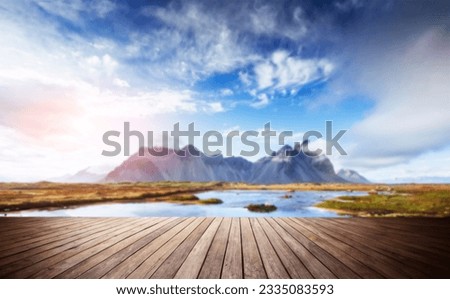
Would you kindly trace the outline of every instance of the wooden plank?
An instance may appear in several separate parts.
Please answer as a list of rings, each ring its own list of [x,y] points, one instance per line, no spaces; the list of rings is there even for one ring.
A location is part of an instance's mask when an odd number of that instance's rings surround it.
[[[308,250],[303,244],[298,241],[293,237],[284,229],[272,218],[267,217],[265,219],[280,236],[283,240],[290,248],[302,262],[314,278],[324,279],[333,278],[337,277],[318,259],[310,252]]]
[[[398,269],[398,271],[402,272],[404,277],[415,278],[425,278],[426,274],[414,263],[408,262],[403,262],[397,259],[397,254],[391,254],[382,247],[377,246],[378,242],[365,238],[360,238],[359,236],[347,233],[324,219],[311,219],[310,221],[319,229],[324,233],[337,237],[344,242],[364,252],[374,259],[383,261],[391,267]]]
[[[381,221],[377,222],[377,225],[373,225],[373,228],[377,231],[389,232],[391,236],[399,241],[403,240],[405,245],[409,245],[420,251],[428,252],[440,259],[440,258],[444,258],[450,255],[450,231],[446,228],[442,226],[429,226],[418,219],[413,219],[414,221],[399,221],[395,222],[391,221]],[[361,223],[359,220],[354,220],[359,224],[365,226],[374,221],[367,220]],[[423,223],[423,226],[418,226],[416,222]]]
[[[257,220],[266,234],[269,240],[285,268],[289,274],[290,278],[305,279],[309,279],[314,278],[301,261],[300,261],[294,253],[278,234],[275,231],[264,218],[258,218]]]
[[[346,222],[340,222],[341,225],[352,231],[356,233],[363,234],[373,239],[377,239],[380,241],[385,241],[391,244],[391,245],[395,244],[395,248],[401,250],[406,253],[415,255],[416,259],[421,259],[421,257],[428,257],[429,261],[436,261],[446,257],[447,255],[442,253],[438,249],[431,250],[427,247],[427,243],[418,235],[408,237],[407,235],[403,234],[396,234],[391,231],[386,229],[382,229],[374,225],[366,225],[366,223],[356,222],[350,224]],[[358,224],[358,229],[355,230],[355,224]]]
[[[360,262],[348,253],[342,248],[340,243],[335,243],[331,242],[327,239],[322,238],[306,229],[304,225],[301,225],[307,220],[305,219],[292,218],[294,219],[289,219],[289,223],[296,229],[308,238],[313,241],[319,246],[341,261],[352,270],[363,278],[383,278],[383,276],[366,265]]]
[[[64,219],[60,217],[20,217],[22,216],[17,217],[13,216],[9,217],[1,217],[0,215],[0,223],[2,224],[0,228],[0,232],[2,232],[19,227],[27,226],[29,227],[35,225],[35,224],[44,222],[48,223],[55,220],[53,219]]]
[[[111,223],[119,223],[119,220],[106,219],[105,221],[97,224],[95,226],[91,223],[83,227],[84,228],[74,230],[65,234],[57,235],[50,239],[46,239],[41,242],[32,243],[19,247],[14,248],[6,252],[2,253],[2,256],[0,256],[0,266],[2,266],[20,259],[26,258],[45,251],[54,247],[61,246],[71,241],[75,240],[81,236],[88,234],[92,231],[96,229],[105,229],[111,225]]]
[[[242,246],[243,262],[243,266],[244,278],[252,279],[256,279],[267,278],[267,276],[259,252],[258,248],[249,219],[247,218],[241,218]]]
[[[74,237],[65,239],[61,242],[57,242],[53,244],[44,246],[43,248],[39,248],[37,252],[33,250],[27,251],[23,253],[8,257],[4,259],[0,260],[0,262],[5,263],[0,269],[0,277],[9,277],[9,274],[23,268],[48,258],[60,252],[81,244],[95,238],[99,238],[103,236],[108,232],[113,231],[122,225],[127,225],[129,224],[117,224],[117,226],[106,225],[87,230],[83,233]]]
[[[104,219],[100,220],[95,220],[81,221],[77,224],[75,223],[56,229],[50,229],[40,230],[41,234],[33,234],[32,232],[28,233],[34,235],[27,235],[27,238],[22,238],[18,240],[14,239],[4,238],[9,241],[6,241],[1,248],[0,254],[0,258],[8,256],[34,248],[71,235],[75,232],[85,228],[111,221],[111,219]]]
[[[345,229],[350,233],[355,234],[363,238],[367,238],[369,243],[376,243],[370,246],[383,246],[383,250],[385,250],[395,254],[397,259],[405,262],[418,264],[424,270],[432,268],[432,277],[442,277],[441,273],[448,273],[448,267],[445,266],[450,259],[447,257],[436,257],[427,253],[420,252],[416,248],[412,248],[404,243],[406,242],[413,243],[418,241],[417,239],[398,241],[402,237],[397,236],[396,238],[391,235],[386,231],[382,233],[378,232],[375,236],[370,228],[362,228],[356,229],[354,223],[344,222],[340,221],[336,222],[335,219],[329,219],[334,225],[343,227]]]
[[[376,219],[366,218],[366,221],[376,223],[377,225],[381,224],[386,225],[392,225],[395,227],[401,228],[402,226],[406,226],[406,231],[422,231],[427,233],[432,232],[436,230],[445,230],[450,224],[450,218],[435,218],[413,217],[409,218],[382,218],[385,220],[381,222]]]
[[[52,253],[58,252],[47,259],[45,259],[24,268],[9,275],[10,278],[36,278],[36,274],[39,272],[51,272],[53,265],[69,258],[78,253],[89,249],[99,244],[107,244],[109,240],[121,239],[126,238],[132,231],[137,229],[139,230],[144,223],[141,219],[134,219],[133,221],[127,222],[105,231],[102,231],[99,237],[82,239],[78,240],[78,245],[69,248],[63,251],[52,250]],[[46,274],[47,277],[50,274]]]
[[[42,221],[42,217],[24,217],[8,216],[0,216],[0,222],[2,225],[0,228],[0,232],[4,230],[2,229],[6,226],[4,225],[10,225],[25,224],[32,223],[38,221]]]
[[[239,279],[243,278],[242,256],[241,237],[240,226],[240,222],[239,218],[232,218],[228,242],[223,265],[222,271],[221,278],[228,279]]]
[[[197,278],[199,274],[204,261],[206,258],[209,249],[223,219],[224,218],[216,218],[211,224],[197,243],[185,260],[176,274],[174,278],[191,279]]]
[[[65,219],[61,219],[60,221],[42,221],[30,226],[26,225],[18,224],[15,230],[8,230],[4,232],[0,232],[0,235],[5,239],[18,241],[32,238],[43,235],[46,232],[50,230],[60,230],[65,228],[70,227],[76,223],[83,223],[95,221],[91,219],[82,219],[76,222]],[[0,244],[0,248],[1,250],[3,244]]]
[[[287,223],[285,218],[274,218],[275,221],[285,230],[300,243],[329,269],[336,277],[341,278],[360,278],[360,276],[354,272],[343,263],[335,257],[296,230]]]
[[[446,229],[447,226],[450,225],[450,221],[447,221],[447,225],[432,225],[436,222],[443,219],[434,219],[434,222],[422,221],[427,219],[425,218],[411,218],[413,219],[405,218],[383,218],[383,222],[379,219],[365,218],[353,218],[352,222],[360,223],[366,226],[370,226],[376,228],[388,229],[393,232],[415,236],[416,235],[435,237],[437,236],[441,238],[446,236],[446,240],[450,238],[450,233]],[[441,234],[445,231],[444,235]]]
[[[398,218],[390,219],[386,219],[383,221],[372,221],[375,219],[368,218],[360,219],[355,217],[354,221],[375,228],[389,229],[394,233],[398,233],[410,235],[432,236],[438,234],[440,237],[441,230],[445,229],[445,226],[438,225],[438,226],[428,224],[421,221],[421,218],[406,219]]]
[[[167,258],[164,262],[149,278],[164,279],[169,279],[174,277],[179,269],[183,263],[193,250],[195,245],[198,243],[201,238],[207,231],[214,219],[215,218],[207,218],[193,231],[189,235]],[[198,258],[195,262],[202,264],[204,260],[206,254],[207,248],[205,251],[205,255],[195,256]],[[218,225],[214,225],[216,226],[211,230],[214,233],[210,234],[210,242],[212,239],[214,234],[217,229]],[[207,247],[209,248],[209,244]]]
[[[256,218],[251,218],[250,222],[256,239],[261,257],[268,277],[269,278],[281,279],[290,278],[289,274],[284,267],[281,261],[264,232],[264,231],[259,223]]]
[[[417,226],[412,226],[407,223],[405,227],[402,223],[393,223],[386,225],[383,221],[379,221],[374,225],[375,223],[371,225],[372,221],[363,219],[355,219],[354,221],[359,225],[372,228],[373,231],[382,232],[389,232],[389,234],[395,237],[400,237],[407,240],[406,244],[415,245],[415,248],[435,254],[436,253],[442,256],[446,256],[450,253],[450,249],[447,247],[450,240],[450,232],[444,228],[428,228],[426,232],[419,230]],[[422,241],[419,244],[417,241],[412,244],[408,241],[413,239]]]
[[[146,219],[108,218],[17,218],[4,220],[0,218],[0,250],[0,278],[101,278],[266,278],[335,278],[374,277],[372,273],[391,278],[450,278],[450,270],[447,266],[450,262],[450,234],[448,230],[450,219],[359,219],[239,218],[150,218]]]
[[[161,247],[160,243],[154,243],[157,244],[148,248],[144,248],[143,253],[147,257],[127,278],[137,279],[142,278],[150,278],[164,262],[181,243],[199,226],[205,221],[205,218],[195,218],[190,224],[186,226],[177,234],[168,240],[161,240],[165,243]]]
[[[198,278],[203,279],[219,279],[221,275],[222,271],[223,264],[226,251],[230,228],[231,226],[231,218],[227,217],[228,218],[224,218],[214,238],[198,277]]]
[[[100,273],[92,273],[91,278],[98,278],[105,274],[126,259],[132,254],[159,236],[165,233],[186,219],[180,218],[167,218],[155,225],[129,238],[125,239],[118,243],[104,250],[94,254],[61,273],[55,276],[55,278],[79,278],[89,270],[96,271],[95,269],[101,269]]]
[[[370,248],[365,248],[365,250],[361,250],[354,247],[356,245],[352,242],[348,243],[343,238],[339,238],[339,234],[334,230],[330,233],[324,230],[311,219],[302,219],[302,221],[298,223],[307,230],[321,238],[328,241],[331,244],[337,248],[350,255],[361,263],[363,264],[387,278],[403,277],[410,278],[409,274],[401,271],[401,269],[393,265],[389,259],[384,256],[377,253]]]
[[[94,245],[84,250],[80,247],[73,251],[70,249],[62,253],[57,259],[56,263],[51,263],[47,261],[42,266],[40,271],[31,276],[31,278],[53,278],[68,269],[76,265],[87,258],[115,245],[120,242],[125,242],[130,238],[135,237],[142,237],[147,233],[153,230],[156,224],[161,223],[161,218],[154,218],[150,219],[143,219],[131,228],[126,228],[124,232],[115,231],[116,235],[106,240],[102,240]]]
[[[159,234],[158,236],[152,237],[152,240],[143,246],[140,245],[136,247],[134,244],[129,247],[133,250],[124,252],[118,254],[120,264],[115,261],[111,270],[102,276],[104,278],[126,278],[142,264],[151,255],[162,247],[174,237],[194,222],[195,218],[189,218],[187,219],[182,219],[183,221],[172,226],[163,233]],[[113,257],[117,260],[117,256]]]
[[[41,230],[52,229],[64,226],[65,225],[72,225],[75,221],[71,218],[59,218],[55,219],[51,218],[45,218],[37,220],[31,222],[24,218],[21,217],[14,222],[9,224],[10,225],[5,225],[3,221],[0,221],[1,228],[0,235],[10,238],[25,237],[32,235],[35,233],[39,233]],[[82,220],[87,220],[86,218]],[[17,221],[22,220],[24,221]]]

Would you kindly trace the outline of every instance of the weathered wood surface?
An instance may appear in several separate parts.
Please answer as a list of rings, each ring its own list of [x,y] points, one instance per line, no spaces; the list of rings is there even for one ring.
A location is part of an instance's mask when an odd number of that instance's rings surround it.
[[[0,221],[0,278],[450,278],[450,219],[414,218],[347,218],[125,218],[25,218],[2,217]]]

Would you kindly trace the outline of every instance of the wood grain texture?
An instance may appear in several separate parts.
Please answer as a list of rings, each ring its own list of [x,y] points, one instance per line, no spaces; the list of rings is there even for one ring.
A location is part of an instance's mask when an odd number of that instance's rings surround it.
[[[310,218],[166,218],[10,218],[0,218],[0,278],[236,278],[450,278],[450,219],[410,218],[387,219],[383,218]]]

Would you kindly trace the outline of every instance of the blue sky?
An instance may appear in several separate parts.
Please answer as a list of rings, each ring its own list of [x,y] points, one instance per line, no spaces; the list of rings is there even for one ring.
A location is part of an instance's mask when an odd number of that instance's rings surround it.
[[[324,131],[326,120],[332,120],[336,132],[341,129],[349,130],[341,140],[348,156],[330,155],[336,168],[353,168],[375,181],[418,181],[424,177],[448,179],[450,175],[450,58],[450,5],[448,1],[364,1],[360,0],[304,1],[124,1],[101,0],[92,3],[80,0],[66,1],[3,1],[0,5],[0,153],[0,177],[5,180],[36,180],[59,176],[88,167],[101,172],[123,161],[125,157],[106,158],[102,156],[102,134],[108,130],[121,130],[124,121],[129,121],[134,129],[145,131],[170,130],[176,121],[185,127],[192,121],[200,131],[260,130],[269,121],[275,129],[292,131],[296,134],[290,143],[307,130]]]

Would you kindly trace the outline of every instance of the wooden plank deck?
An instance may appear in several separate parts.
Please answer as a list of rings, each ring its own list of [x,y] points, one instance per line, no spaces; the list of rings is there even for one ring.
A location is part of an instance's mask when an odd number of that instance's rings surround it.
[[[450,278],[450,219],[412,218],[193,218],[25,218],[1,217],[0,222],[0,278]]]

